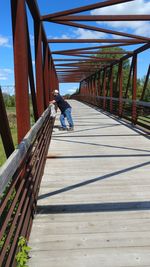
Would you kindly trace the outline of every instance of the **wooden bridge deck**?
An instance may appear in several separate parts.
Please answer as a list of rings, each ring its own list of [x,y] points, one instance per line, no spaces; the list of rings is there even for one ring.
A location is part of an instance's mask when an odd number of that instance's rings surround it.
[[[116,120],[88,106],[75,101],[71,101],[73,108],[73,116],[75,124],[75,128],[74,132],[62,132],[57,129],[59,123],[58,118],[56,121],[51,144],[49,150],[39,196],[38,205],[38,212],[34,220],[29,244],[32,248],[29,266],[34,267],[125,267],[146,267],[150,267],[150,156],[150,143],[147,138]]]

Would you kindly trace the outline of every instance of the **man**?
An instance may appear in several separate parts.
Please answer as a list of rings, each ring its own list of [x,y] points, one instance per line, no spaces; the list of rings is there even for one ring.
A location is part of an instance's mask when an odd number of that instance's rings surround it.
[[[68,102],[64,100],[62,96],[60,95],[58,90],[54,90],[53,95],[54,93],[54,100],[50,102],[53,103],[57,103],[57,105],[61,112],[60,118],[60,122],[62,127],[60,130],[67,130],[71,131],[74,130],[74,126],[72,117],[71,112],[71,107]],[[66,117],[69,125],[69,128],[67,129],[65,121],[65,119]]]

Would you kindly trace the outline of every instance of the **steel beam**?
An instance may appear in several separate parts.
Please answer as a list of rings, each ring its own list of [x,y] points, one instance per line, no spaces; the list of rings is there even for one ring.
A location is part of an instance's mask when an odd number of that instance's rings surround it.
[[[112,51],[108,52],[110,51],[106,52],[94,51],[88,52],[90,51],[87,51],[83,50],[85,51],[80,52],[82,51],[73,52],[72,54],[72,52],[68,52],[68,54],[66,51],[65,55],[69,55],[70,53],[73,55],[79,56],[77,55],[80,54],[84,54],[82,55],[87,54],[94,55],[92,54],[97,55],[109,55],[107,54],[113,55],[117,55],[121,54],[119,55],[125,54],[123,55],[128,54],[132,55],[134,53],[131,51],[114,51],[114,52]],[[63,54],[64,56],[64,53]]]
[[[99,2],[98,3],[89,5],[76,8],[68,10],[66,10],[61,12],[57,12],[52,14],[46,15],[41,17],[42,20],[47,20],[49,17],[50,19],[53,18],[63,16],[69,15],[82,12],[87,11],[93,10],[93,9],[105,7],[110,6],[117,4],[122,4],[124,3],[134,1],[132,0],[107,0],[109,1]]]
[[[43,51],[44,63],[43,61],[44,69],[44,100],[45,110],[48,107],[49,103],[49,89],[50,91],[49,84],[49,51],[48,44],[44,42],[43,45]]]
[[[13,36],[14,52],[15,80],[16,102],[17,123],[18,137],[18,142],[20,142],[28,131],[29,131],[30,127],[30,118],[29,103],[28,80],[28,58],[27,37],[26,16],[25,1],[23,0],[19,1],[17,0],[12,0],[11,2],[12,18]]]
[[[141,44],[145,42],[139,39],[133,40],[135,39],[48,39],[48,43],[122,43],[122,42],[130,44]]]
[[[29,31],[28,26],[27,17],[26,15],[26,20],[27,34],[27,38],[28,54],[28,63],[29,79],[30,87],[31,95],[33,110],[35,122],[36,121],[38,120],[38,113],[37,104],[36,95],[35,88],[34,77],[32,63],[32,58],[31,51],[30,42]]]
[[[88,25],[76,23],[74,22],[69,22],[65,21],[67,22],[61,21],[60,20],[54,23],[61,24],[74,27],[77,28],[81,28],[95,31],[99,32],[103,32],[109,34],[111,34],[124,37],[134,38],[138,40],[138,39],[143,41],[144,42],[149,42],[150,40],[150,38],[142,36],[131,34],[123,32],[120,32],[112,30],[102,28]]]
[[[135,125],[137,118],[137,113],[136,102],[137,86],[137,55],[136,53],[133,57],[133,73],[132,88],[132,121]]]
[[[38,20],[34,22],[35,41],[35,55],[36,73],[36,84],[37,100],[38,112],[39,116],[41,116],[44,110],[44,90],[43,79],[44,81],[43,74],[43,63],[42,46],[42,30],[41,25]]]
[[[113,105],[112,101],[113,93],[113,68],[111,65],[110,72],[110,110],[111,114],[113,111]]]
[[[122,117],[123,105],[122,96],[123,98],[123,63],[121,60],[119,63],[119,68],[118,73],[119,71],[119,78],[118,76],[119,82],[119,108],[118,113],[119,117]]]
[[[98,21],[150,21],[150,15],[140,14],[142,15],[87,15],[65,16],[53,18],[49,18],[48,21],[55,21],[57,22],[58,20],[65,21]],[[42,19],[45,20],[46,22],[46,19]]]
[[[104,45],[100,46],[93,46],[81,48],[72,49],[68,50],[61,50],[53,51],[52,54],[66,53],[71,52],[76,52],[80,51],[89,50],[97,49],[99,50],[103,48],[109,48],[121,46],[127,46],[131,44],[121,43],[120,44],[106,45],[102,46]]]

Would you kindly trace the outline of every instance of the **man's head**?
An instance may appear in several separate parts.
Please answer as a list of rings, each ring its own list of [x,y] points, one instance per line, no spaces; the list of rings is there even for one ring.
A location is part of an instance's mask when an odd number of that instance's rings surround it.
[[[59,93],[59,92],[56,88],[53,92],[54,95],[58,95]]]

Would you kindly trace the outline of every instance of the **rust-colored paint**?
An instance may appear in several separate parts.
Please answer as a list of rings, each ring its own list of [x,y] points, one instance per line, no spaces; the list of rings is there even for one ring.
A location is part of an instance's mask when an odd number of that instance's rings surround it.
[[[20,142],[28,131],[29,131],[30,127],[30,120],[29,103],[28,80],[28,55],[27,38],[26,15],[25,5],[25,1],[23,0],[20,1],[14,0],[11,1],[12,15],[13,34],[14,54],[14,61],[15,81],[16,103],[17,122],[18,138],[18,142]]]

